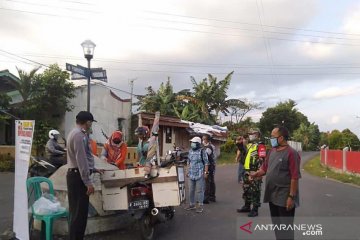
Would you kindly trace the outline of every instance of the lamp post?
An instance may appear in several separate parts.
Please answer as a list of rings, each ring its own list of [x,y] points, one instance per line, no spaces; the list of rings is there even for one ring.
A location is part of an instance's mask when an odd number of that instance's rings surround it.
[[[86,40],[80,45],[83,47],[84,55],[88,62],[87,85],[87,111],[90,112],[90,87],[91,71],[90,62],[93,57],[94,51],[96,45],[90,40]]]

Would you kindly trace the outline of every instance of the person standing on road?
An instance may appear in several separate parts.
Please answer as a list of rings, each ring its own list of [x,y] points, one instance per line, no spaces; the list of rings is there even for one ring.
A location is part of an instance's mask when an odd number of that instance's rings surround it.
[[[247,146],[247,151],[244,164],[245,174],[244,173],[243,193],[243,197],[245,204],[242,208],[238,209],[237,208],[237,212],[248,212],[248,217],[254,217],[258,216],[258,209],[261,205],[260,201],[261,195],[261,186],[262,178],[254,179],[250,177],[250,173],[257,171],[260,167],[262,163],[264,156],[259,155],[259,149],[260,131],[257,129],[250,129],[249,134],[248,132],[249,138],[249,142],[250,142]]]
[[[189,205],[185,210],[196,210],[197,214],[203,212],[204,190],[204,179],[208,177],[209,173],[209,163],[208,158],[206,152],[202,149],[201,144],[201,137],[195,137],[190,140],[191,144],[191,149],[189,150],[188,161],[188,171],[187,175],[189,178],[189,195],[190,201]],[[195,200],[195,192],[197,196],[198,207],[196,209]]]
[[[295,207],[299,207],[299,191],[298,182],[301,177],[300,168],[301,159],[299,153],[294,149],[288,145],[289,133],[287,129],[283,126],[279,126],[274,128],[271,133],[271,141],[272,149],[260,169],[256,172],[250,175],[255,178],[265,175],[267,175],[266,179],[264,199],[264,203],[269,203],[270,211],[273,224],[280,226],[280,224],[293,225],[295,213]],[[275,228],[275,235],[277,240],[282,239],[294,239],[294,231],[289,228],[281,230]]]
[[[69,240],[83,240],[87,223],[89,200],[89,196],[94,193],[94,184],[90,176],[95,172],[103,172],[94,168],[94,159],[92,155],[89,143],[88,132],[95,120],[92,114],[86,111],[80,111],[76,117],[76,122],[77,126],[69,133],[67,140],[67,148],[68,170],[66,178],[67,178],[68,197],[69,205]]]
[[[244,179],[245,169],[244,171],[244,166],[247,150],[246,145],[247,147],[247,135],[243,135],[245,136],[238,136],[235,143],[237,148],[237,152],[235,160],[235,162],[239,163],[238,172],[238,183],[242,184]]]
[[[202,138],[203,142],[203,147],[207,155],[209,163],[208,170],[209,168],[209,174],[207,178],[205,180],[205,193],[204,202],[205,204],[209,204],[211,200],[211,202],[216,202],[216,191],[215,178],[216,162],[215,147],[211,142],[211,138],[209,135],[205,134]]]

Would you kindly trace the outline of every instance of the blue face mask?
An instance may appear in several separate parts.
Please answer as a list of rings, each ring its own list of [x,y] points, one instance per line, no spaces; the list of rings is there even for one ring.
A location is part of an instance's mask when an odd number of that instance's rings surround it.
[[[192,142],[191,144],[191,148],[195,150],[196,148],[197,150],[197,144]]]
[[[270,138],[272,148],[273,146],[274,148],[279,146],[278,142],[278,138],[274,137],[276,138]]]

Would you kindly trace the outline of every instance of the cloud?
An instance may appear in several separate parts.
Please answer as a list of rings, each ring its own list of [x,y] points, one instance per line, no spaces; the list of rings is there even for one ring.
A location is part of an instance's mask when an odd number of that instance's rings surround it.
[[[304,44],[302,48],[302,53],[306,56],[311,57],[309,58],[321,60],[322,59],[326,59],[332,56],[334,53],[335,48],[334,45],[327,44],[323,44],[313,43],[308,42]]]
[[[333,115],[330,120],[330,124],[336,124],[340,122],[340,116],[338,115]]]
[[[354,7],[352,7],[348,14],[346,16],[344,20],[343,28],[346,33],[353,34],[359,34],[360,32],[360,4],[358,4]]]
[[[313,98],[317,100],[324,99],[334,98],[338,97],[354,95],[355,94],[360,93],[360,86],[355,86],[343,88],[337,87],[332,87],[325,89],[321,90],[314,94]]]

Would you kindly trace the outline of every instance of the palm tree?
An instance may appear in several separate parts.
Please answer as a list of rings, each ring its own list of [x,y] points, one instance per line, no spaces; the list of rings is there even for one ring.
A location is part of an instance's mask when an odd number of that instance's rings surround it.
[[[18,68],[17,69],[19,77],[19,81],[17,82],[13,81],[12,83],[19,92],[23,100],[22,104],[25,105],[31,96],[32,91],[31,86],[35,76],[36,76],[36,72],[41,68],[39,67],[37,68],[35,68],[28,73]]]

